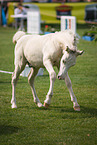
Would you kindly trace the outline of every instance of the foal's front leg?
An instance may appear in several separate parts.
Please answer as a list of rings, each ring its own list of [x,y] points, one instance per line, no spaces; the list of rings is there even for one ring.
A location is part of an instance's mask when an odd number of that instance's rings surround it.
[[[46,100],[44,101],[44,105],[47,109],[48,108],[51,102],[51,100],[53,93],[53,86],[56,79],[56,74],[53,68],[51,61],[49,59],[44,61],[44,65],[49,73],[50,79],[50,87],[48,92],[46,96]]]
[[[31,70],[28,76],[28,81],[31,87],[32,92],[34,100],[34,101],[37,105],[38,107],[42,107],[43,106],[38,97],[35,90],[34,85],[34,81],[36,74],[37,76],[38,70],[39,69],[35,69],[31,68]]]
[[[77,104],[77,100],[73,92],[71,81],[68,75],[68,72],[65,77],[65,82],[67,86],[68,90],[69,88],[70,97],[71,95],[71,100],[73,103],[73,107],[75,111],[80,111],[80,107],[78,103]]]

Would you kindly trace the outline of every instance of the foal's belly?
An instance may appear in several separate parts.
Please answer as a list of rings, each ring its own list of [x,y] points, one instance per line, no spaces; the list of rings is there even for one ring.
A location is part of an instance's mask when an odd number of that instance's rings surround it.
[[[43,67],[43,55],[41,49],[36,47],[27,47],[26,49],[25,47],[24,54],[28,62],[34,67]]]

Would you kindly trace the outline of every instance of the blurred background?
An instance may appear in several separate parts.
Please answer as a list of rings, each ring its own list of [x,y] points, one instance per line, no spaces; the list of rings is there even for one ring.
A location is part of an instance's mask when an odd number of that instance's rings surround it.
[[[89,24],[90,23],[96,24],[97,22],[97,5],[96,0],[13,0],[0,0],[0,25],[5,27],[8,26],[14,27],[15,23],[15,18],[11,17],[11,15],[14,15],[14,11],[18,4],[19,3],[20,3],[28,10],[30,9],[35,10],[35,9],[39,11],[41,20],[41,23],[42,29],[45,28],[44,25],[48,25],[47,24],[51,26],[53,25],[56,29],[57,26],[59,30],[60,18],[61,15],[66,15],[66,16],[70,15],[71,16],[75,16],[77,24],[86,24],[89,20]],[[50,29],[49,27],[48,29]],[[26,23],[25,24],[26,26]]]

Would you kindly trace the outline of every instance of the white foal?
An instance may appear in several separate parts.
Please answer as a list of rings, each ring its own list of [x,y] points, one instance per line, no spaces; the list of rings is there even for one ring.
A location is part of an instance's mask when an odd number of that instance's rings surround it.
[[[64,79],[67,86],[69,90],[71,98],[71,101],[73,101],[73,104],[74,110],[79,111],[80,111],[80,107],[74,94],[72,88],[71,82],[67,72],[70,67],[74,65],[75,65],[77,56],[82,54],[84,52],[82,51],[78,51],[76,46],[77,40],[76,36],[74,35],[72,31],[68,30],[67,30],[63,32],[58,32],[51,34],[41,36],[37,35],[34,36],[30,35],[26,35],[24,32],[20,31],[15,34],[13,38],[13,42],[15,43],[16,41],[15,52],[15,68],[14,72],[12,76],[12,101],[11,99],[12,108],[17,108],[16,103],[15,94],[16,84],[20,74],[24,69],[26,64],[30,64],[32,68],[31,71],[28,76],[28,81],[31,87],[32,92],[34,100],[38,107],[42,107],[43,106],[38,97],[35,90],[34,85],[35,76],[36,76],[38,71],[40,67],[45,67],[49,73],[50,79],[50,87],[45,99],[44,103],[44,107],[48,108],[49,104],[50,106],[52,96],[53,94],[53,88],[54,82],[56,78],[56,74],[53,68],[53,66],[58,66],[56,67],[60,68],[58,75],[58,78],[59,80]]]

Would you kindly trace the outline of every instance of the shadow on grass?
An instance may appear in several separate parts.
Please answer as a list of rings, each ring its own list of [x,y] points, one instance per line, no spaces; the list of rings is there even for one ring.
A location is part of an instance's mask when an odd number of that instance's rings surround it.
[[[19,132],[17,131],[21,129],[19,128],[14,126],[8,125],[0,125],[0,135],[4,135],[3,134],[5,135],[15,133]]]
[[[74,109],[72,108],[66,108],[66,106],[62,107],[64,106],[51,106],[51,110],[53,110],[57,111],[61,113],[68,112],[74,112]]]
[[[63,106],[65,107],[61,106],[49,106],[48,108],[42,107],[39,108],[36,104],[36,106],[29,106],[25,105],[27,106],[19,106],[18,108],[22,109],[23,108],[31,110],[29,109],[31,109],[39,111],[40,110],[41,110],[45,111],[43,110],[48,111],[54,111],[58,113],[58,112],[61,113],[68,113],[81,114],[81,118],[84,114],[85,116],[90,118],[91,117],[97,117],[97,109],[95,108],[91,108],[84,106],[80,106],[81,110],[82,111],[73,111],[75,110],[71,107],[72,108],[67,107]]]
[[[83,106],[80,106],[81,110],[82,111],[74,111],[74,109],[72,108],[66,108],[64,107],[63,109],[63,106],[53,106],[52,105],[51,110],[55,110],[54,109],[61,113],[67,112],[70,113],[78,113],[82,115],[83,114],[87,114],[87,117],[97,117],[97,109],[95,108],[91,108]]]
[[[8,81],[0,81],[0,84],[8,83],[11,84],[11,81],[6,82]]]
[[[97,109],[95,108],[91,108],[83,106],[81,106],[81,112],[85,114],[89,114],[93,117],[97,117]]]
[[[31,109],[39,111],[37,110],[52,110],[50,107],[48,108],[43,107],[45,106],[39,107],[36,105],[29,106],[25,105],[26,106],[21,106],[17,107],[21,110],[22,109],[32,110]]]

